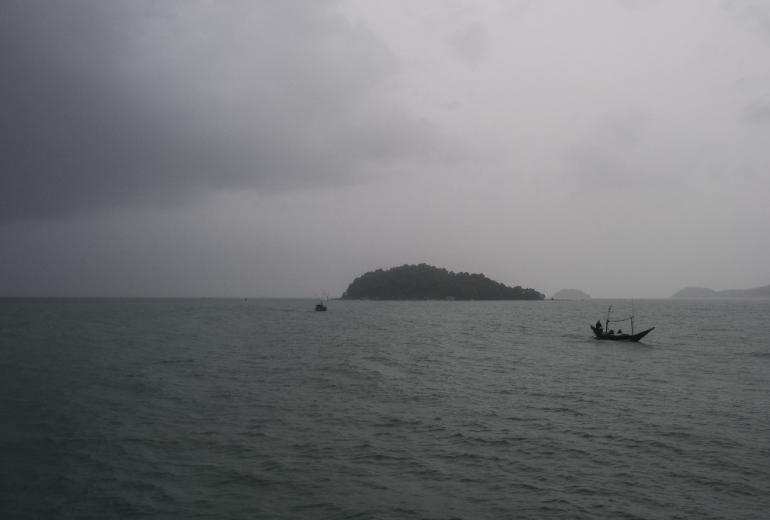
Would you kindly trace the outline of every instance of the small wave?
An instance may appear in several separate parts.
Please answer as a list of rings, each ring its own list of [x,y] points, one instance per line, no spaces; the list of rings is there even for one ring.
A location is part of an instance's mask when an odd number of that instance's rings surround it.
[[[660,431],[656,434],[661,436],[684,440],[690,440],[694,437],[690,432],[676,431]]]
[[[544,407],[530,406],[529,408],[535,409],[546,412],[552,413],[565,414],[569,414],[578,417],[584,416],[585,414],[577,410],[567,407]]]
[[[404,419],[397,417],[387,417],[389,418],[384,418],[377,422],[373,424],[374,427],[381,428],[391,428],[403,426],[418,426],[422,424],[422,421],[418,419]]]
[[[657,449],[661,449],[672,452],[679,456],[683,455],[686,452],[677,446],[667,443],[655,440],[646,443],[645,444],[649,447]]]
[[[674,472],[669,472],[667,476],[684,481],[708,487],[712,489],[720,489],[726,484],[723,480],[718,480],[702,475],[690,473]]]
[[[159,363],[165,365],[187,364],[191,364],[196,362],[195,358],[188,357],[186,358],[175,358],[163,359],[159,360]]]
[[[212,485],[216,488],[230,487],[234,485],[252,487],[265,488],[270,486],[283,484],[283,482],[275,479],[276,478],[264,478],[255,474],[236,470],[230,470],[227,475],[223,475]]]

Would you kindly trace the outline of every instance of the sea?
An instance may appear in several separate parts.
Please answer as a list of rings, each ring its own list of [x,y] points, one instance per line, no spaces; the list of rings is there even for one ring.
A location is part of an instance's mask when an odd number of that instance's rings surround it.
[[[770,300],[624,300],[461,302],[328,301],[328,312],[314,312],[315,300],[287,299],[0,299],[0,519],[770,519]],[[588,325],[604,319],[611,304],[614,318],[635,312],[635,330],[656,327],[640,344],[593,340]]]

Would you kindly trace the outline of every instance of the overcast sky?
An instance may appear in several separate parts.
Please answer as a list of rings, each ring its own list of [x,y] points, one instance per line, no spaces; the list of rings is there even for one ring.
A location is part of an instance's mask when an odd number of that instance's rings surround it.
[[[760,0],[388,0],[253,0],[207,1],[4,0],[0,22],[0,295],[127,296],[338,296],[354,278],[372,269],[424,262],[457,271],[481,272],[503,283],[534,288],[549,295],[562,288],[580,288],[595,297],[667,297],[685,285],[743,289],[770,284],[770,3]]]

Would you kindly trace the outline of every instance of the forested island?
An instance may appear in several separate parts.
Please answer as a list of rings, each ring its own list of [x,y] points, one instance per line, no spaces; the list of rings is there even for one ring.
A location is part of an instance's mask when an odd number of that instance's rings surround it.
[[[578,300],[591,299],[590,295],[582,291],[575,289],[563,289],[553,294],[552,298],[562,300]]]
[[[702,298],[770,298],[770,285],[761,287],[743,290],[728,290],[716,291],[710,288],[692,287],[687,287],[674,294],[671,298],[693,298],[697,299]]]
[[[546,297],[534,289],[508,286],[490,279],[482,274],[457,273],[422,263],[418,265],[404,265],[385,270],[379,269],[367,273],[355,279],[343,294],[341,299],[404,300],[542,300]]]

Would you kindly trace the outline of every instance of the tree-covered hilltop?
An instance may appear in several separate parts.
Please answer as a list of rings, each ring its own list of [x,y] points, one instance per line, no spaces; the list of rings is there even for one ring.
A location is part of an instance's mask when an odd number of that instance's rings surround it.
[[[545,296],[531,288],[510,287],[492,280],[481,274],[457,273],[422,263],[418,265],[405,265],[384,270],[380,269],[366,273],[353,281],[342,296],[343,299],[408,300],[443,300],[447,299],[466,300],[542,300]]]
[[[672,298],[726,298],[770,298],[770,285],[744,290],[736,290],[736,289],[716,291],[710,288],[692,287],[687,287],[674,294]]]
[[[580,290],[574,289],[563,289],[553,294],[552,299],[574,300],[578,300],[591,299],[590,295]]]

